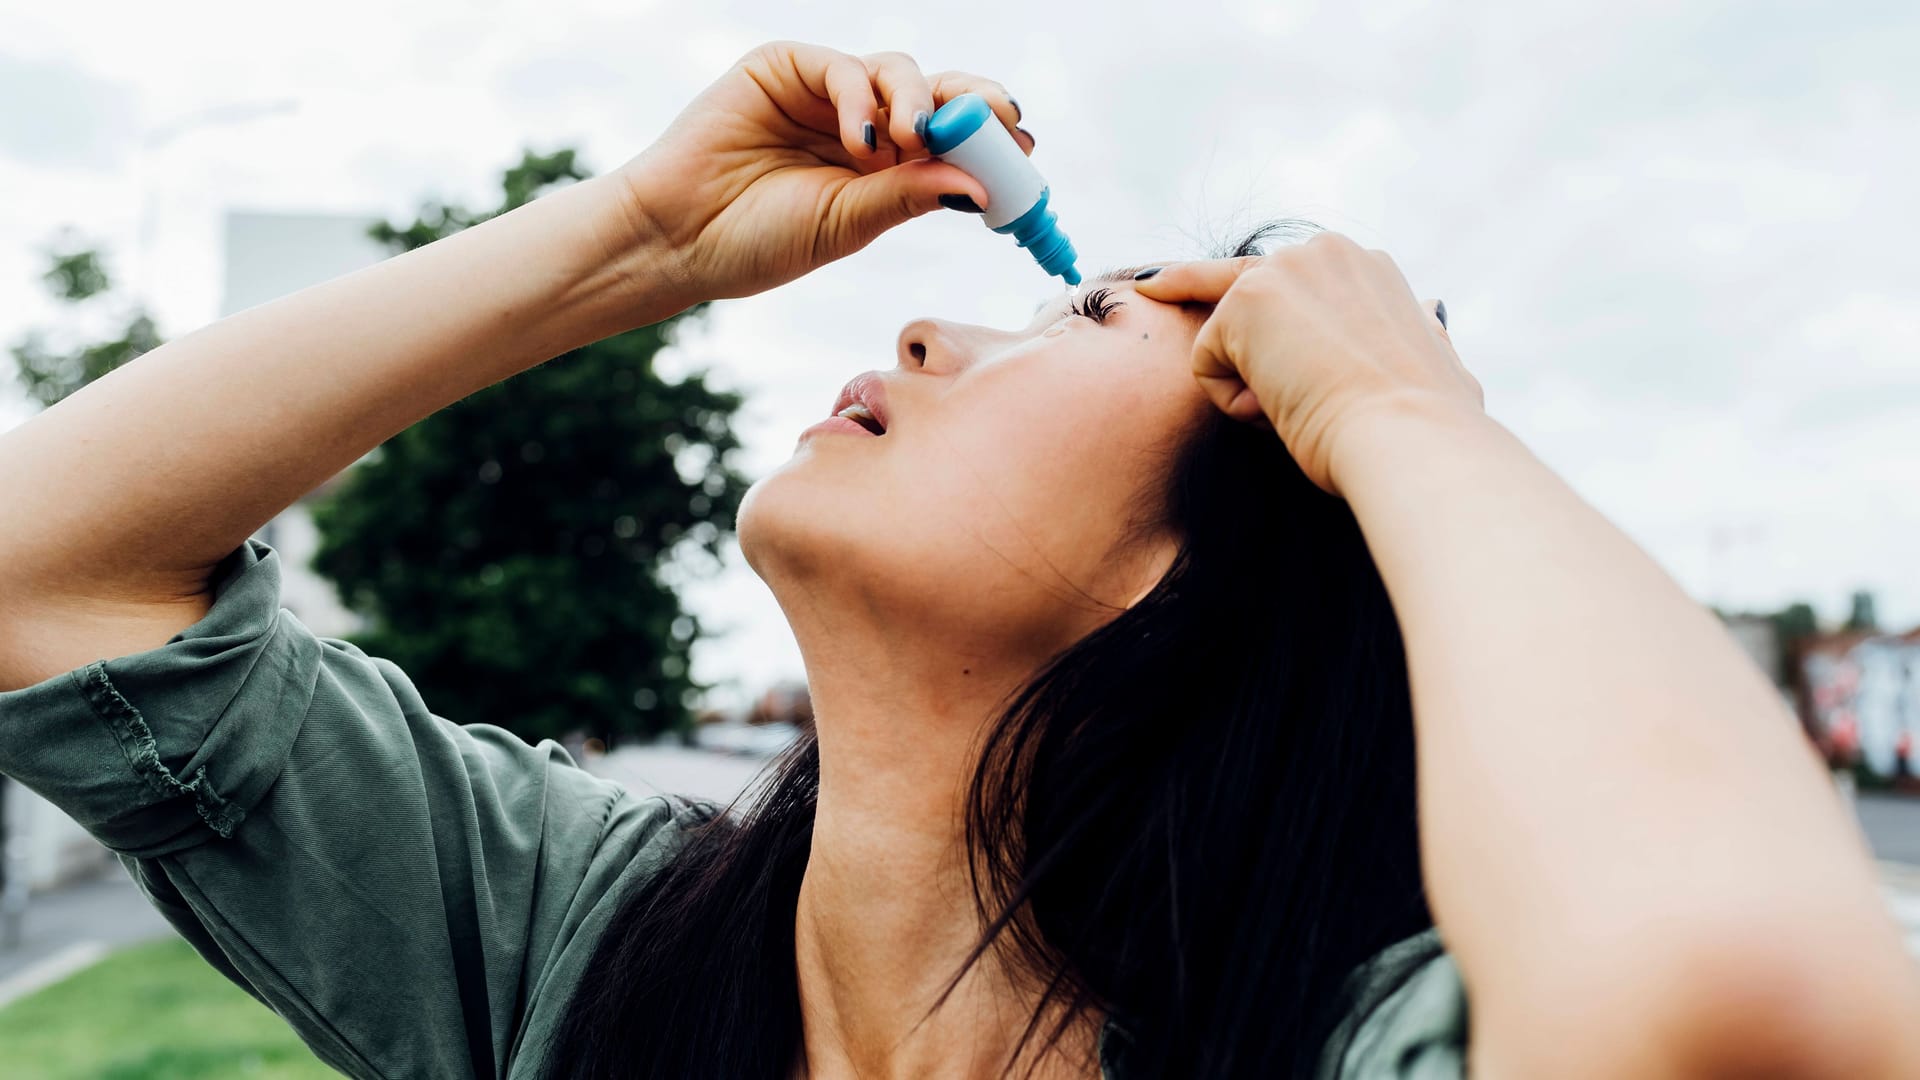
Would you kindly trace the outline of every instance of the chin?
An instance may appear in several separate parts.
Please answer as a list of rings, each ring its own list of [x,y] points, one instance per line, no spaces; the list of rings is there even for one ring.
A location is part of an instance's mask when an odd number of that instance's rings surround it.
[[[743,557],[752,570],[771,586],[785,580],[803,580],[875,563],[885,555],[875,549],[877,540],[897,535],[887,522],[875,520],[873,500],[844,483],[832,483],[791,462],[750,485],[737,513],[735,532]]]

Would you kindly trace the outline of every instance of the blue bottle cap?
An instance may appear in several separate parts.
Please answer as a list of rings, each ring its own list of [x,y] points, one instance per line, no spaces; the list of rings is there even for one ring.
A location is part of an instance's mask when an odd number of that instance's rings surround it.
[[[979,94],[969,92],[951,99],[937,109],[929,120],[926,135],[927,146],[930,153],[937,156],[952,150],[981,127],[993,114],[990,106]]]

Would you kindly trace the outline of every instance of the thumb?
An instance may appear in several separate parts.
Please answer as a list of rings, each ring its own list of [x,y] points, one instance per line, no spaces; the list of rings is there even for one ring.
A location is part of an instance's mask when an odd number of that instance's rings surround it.
[[[983,207],[987,202],[987,194],[982,183],[952,164],[931,159],[916,159],[857,177],[846,184],[835,201],[832,213],[836,216],[835,231],[851,242],[844,250],[857,250],[893,227],[941,207],[939,200],[942,195],[966,194]]]

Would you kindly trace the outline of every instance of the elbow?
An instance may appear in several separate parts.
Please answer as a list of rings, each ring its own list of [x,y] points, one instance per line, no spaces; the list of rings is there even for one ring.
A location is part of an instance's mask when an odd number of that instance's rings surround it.
[[[1908,1080],[1920,1076],[1920,970],[1891,935],[1798,929],[1788,934],[1751,927],[1737,932],[1724,926],[1693,934],[1663,933],[1661,946],[1613,950],[1604,958],[1590,956],[1580,975],[1553,988],[1538,987],[1519,1039],[1503,1039],[1493,1030],[1484,1064],[1502,1064],[1486,1074],[1698,1078],[1765,1076],[1787,1080]],[[1862,952],[1860,943],[1878,941],[1883,947]]]
[[[1810,932],[1803,926],[1784,931],[1773,929],[1715,930],[1675,946],[1650,969],[1648,991],[1623,1019],[1649,1035],[1648,1046],[1661,1074],[1679,1077],[1761,1076],[1815,1080],[1920,1077],[1920,973],[1893,935]]]

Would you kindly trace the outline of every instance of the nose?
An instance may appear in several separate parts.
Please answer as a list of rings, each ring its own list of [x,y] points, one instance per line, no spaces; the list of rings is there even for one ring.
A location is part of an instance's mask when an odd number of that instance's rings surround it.
[[[989,351],[993,338],[1008,336],[990,328],[957,323],[935,318],[917,318],[904,325],[897,339],[896,350],[898,365],[902,370],[941,374],[954,374],[964,370]]]
[[[898,366],[905,371],[926,370],[930,354],[937,357],[936,364],[940,369],[951,362],[952,349],[940,320],[928,318],[917,318],[904,325],[897,338],[896,351]]]

